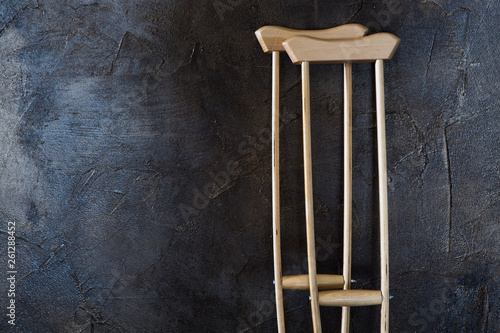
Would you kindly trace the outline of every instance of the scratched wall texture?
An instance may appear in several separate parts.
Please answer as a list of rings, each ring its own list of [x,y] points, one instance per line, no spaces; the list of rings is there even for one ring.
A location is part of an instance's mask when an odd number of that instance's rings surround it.
[[[349,1],[342,2],[210,0],[206,1],[86,0],[18,0],[0,2],[0,268],[1,332],[276,332],[272,267],[270,129],[271,57],[263,53],[254,36],[255,29],[268,24],[304,29],[326,28],[351,22],[370,26],[370,32],[389,31],[403,40],[392,61],[385,66],[386,92],[390,230],[391,332],[500,332],[500,202],[499,23],[500,2],[491,0]],[[342,196],[342,66],[311,66],[314,195],[319,273],[340,273],[341,264]],[[354,161],[353,288],[378,288],[379,283],[373,64],[354,65],[353,157]],[[305,232],[302,164],[300,70],[281,55],[281,170],[284,273],[305,273]],[[6,245],[8,220],[17,222],[17,248],[16,327],[7,324]],[[285,291],[286,324],[289,332],[312,332],[307,292]],[[352,332],[377,332],[378,307],[352,309]],[[324,332],[339,332],[340,310],[321,308]]]

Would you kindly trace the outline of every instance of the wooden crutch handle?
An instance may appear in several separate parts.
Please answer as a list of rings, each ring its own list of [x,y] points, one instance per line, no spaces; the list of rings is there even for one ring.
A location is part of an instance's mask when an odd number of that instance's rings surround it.
[[[285,40],[295,36],[307,36],[322,39],[349,39],[361,37],[365,35],[368,29],[360,24],[348,24],[332,28],[320,30],[299,30],[276,26],[266,26],[262,27],[255,32],[257,38],[265,53],[272,53],[273,51],[284,52],[285,50],[282,44]]]

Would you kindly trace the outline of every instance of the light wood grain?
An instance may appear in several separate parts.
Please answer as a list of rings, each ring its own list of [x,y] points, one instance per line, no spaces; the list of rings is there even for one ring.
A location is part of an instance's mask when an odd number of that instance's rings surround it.
[[[380,236],[381,286],[382,300],[380,330],[381,333],[387,333],[389,330],[389,251],[388,206],[387,177],[386,154],[385,112],[384,89],[384,72],[382,59],[375,62],[376,109],[377,130],[378,167],[379,181],[379,203],[380,225]]]
[[[272,185],[273,207],[273,246],[275,290],[278,333],[285,333],[284,311],[283,298],[281,250],[280,225],[279,173],[279,52],[285,52],[282,43],[285,39],[298,35],[314,36],[321,38],[354,38],[364,36],[368,28],[358,24],[348,24],[342,26],[321,30],[297,30],[275,26],[266,26],[259,29],[255,33],[265,53],[273,53],[272,82],[272,135],[273,139],[272,148]]]
[[[344,66],[344,224],[343,247],[343,274],[344,284],[343,289],[348,291],[351,287],[351,253],[352,231],[352,63],[345,63]],[[342,307],[341,333],[349,333],[350,307]]]
[[[279,52],[273,52],[272,57],[272,146],[272,191],[273,213],[273,246],[274,268],[275,291],[278,333],[285,333],[284,305],[283,304],[282,277],[281,249],[280,226],[280,202],[279,179]]]
[[[354,39],[330,40],[324,40],[306,36],[298,36],[292,37],[283,42],[283,46],[294,64],[298,64],[305,61],[316,64],[354,62],[373,62],[379,59],[383,60],[387,60],[391,59],[400,42],[399,38],[389,33],[379,33],[368,36]]]
[[[265,53],[270,53],[274,51],[284,52],[285,50],[282,44],[285,40],[294,36],[308,36],[323,39],[336,39],[355,38],[364,36],[367,31],[367,28],[359,24],[347,24],[332,28],[319,30],[299,30],[276,26],[266,26],[262,27],[255,32],[257,38],[262,48]]]
[[[315,239],[314,226],[313,192],[312,181],[311,139],[310,112],[310,97],[309,74],[309,62],[303,62],[301,67],[302,81],[302,95],[303,117],[303,147],[304,169],[305,203],[306,225],[307,251],[309,284],[311,301],[311,307],[314,332],[321,333],[321,328],[320,311],[318,301],[318,291],[316,269]]]
[[[325,291],[319,292],[319,301],[320,305],[325,306],[337,306],[341,307],[350,306],[366,306],[377,305],[382,303],[382,296],[381,291],[377,290],[335,290],[333,291]]]
[[[342,275],[322,274],[317,274],[317,282],[318,290],[325,290],[338,289],[342,288],[344,284],[344,280]],[[309,290],[309,275],[305,274],[301,275],[282,276],[282,283],[283,289],[300,290]]]
[[[309,289],[314,332],[321,332],[320,305],[342,307],[342,333],[349,333],[350,306],[381,305],[381,316],[380,333],[389,333],[389,257],[387,176],[383,61],[391,59],[400,42],[399,38],[385,32],[366,37],[350,39],[325,40],[304,36],[292,37],[283,42],[283,46],[294,63],[301,63],[302,75],[303,139],[306,226],[308,270],[308,275],[281,276],[281,262],[279,218],[279,57],[279,50],[271,50],[272,45],[261,33],[280,27],[264,27],[257,35],[265,52],[273,51],[273,229],[277,311],[279,332],[284,332],[284,318],[282,288],[305,290]],[[343,275],[316,275],[316,265],[312,179],[309,67],[311,63],[344,63],[344,244]],[[375,77],[377,120],[377,138],[379,185],[380,234],[381,290],[350,290],[351,275],[352,203],[352,62],[375,62]],[[326,288],[334,288],[342,286],[344,290],[318,291]],[[282,32],[277,32],[274,38],[274,44]]]

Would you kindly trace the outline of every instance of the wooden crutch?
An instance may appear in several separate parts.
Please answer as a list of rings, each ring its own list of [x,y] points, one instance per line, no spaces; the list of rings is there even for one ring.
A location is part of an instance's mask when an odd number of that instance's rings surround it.
[[[310,189],[306,184],[306,209],[310,212],[306,219],[308,263],[308,275],[282,276],[280,227],[279,170],[279,53],[285,51],[282,43],[287,39],[296,36],[306,36],[327,39],[340,39],[362,37],[368,29],[358,24],[347,24],[335,28],[320,30],[297,30],[274,26],[264,26],[255,32],[260,45],[265,53],[272,53],[272,166],[273,238],[274,275],[278,332],[285,333],[285,328],[283,298],[283,289],[310,290],[311,296],[312,313],[314,326],[320,328],[319,306],[317,302],[317,295],[318,289],[324,290],[342,288],[344,281],[343,277],[338,275],[316,274],[315,245],[312,212],[312,186],[310,168],[310,163],[307,173],[305,169],[306,183],[310,185]],[[309,143],[309,158],[310,156],[310,141]],[[303,155],[306,159],[306,151]],[[307,199],[308,194],[311,199]]]
[[[383,61],[391,59],[400,42],[400,38],[388,33],[381,33],[354,39],[328,41],[302,36],[293,37],[282,43],[294,64],[302,64],[303,84],[304,114],[309,112],[309,81],[308,72],[309,64],[344,63],[344,182],[344,261],[343,266],[344,290],[334,290],[317,292],[319,305],[326,306],[343,306],[342,321],[342,333],[349,333],[349,307],[354,306],[381,305],[381,317],[380,332],[388,333],[389,327],[389,285],[388,262],[388,215],[385,116],[383,68]],[[353,62],[375,62],[378,166],[379,176],[379,189],[381,286],[380,290],[350,290],[351,234],[351,218],[352,174],[351,157],[352,153],[351,142],[351,101],[352,97],[351,68]]]

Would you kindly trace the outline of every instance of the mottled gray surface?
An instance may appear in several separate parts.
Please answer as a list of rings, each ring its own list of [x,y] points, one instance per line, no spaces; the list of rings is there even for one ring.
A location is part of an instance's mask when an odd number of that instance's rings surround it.
[[[272,274],[270,128],[271,57],[263,54],[252,32],[268,23],[302,29],[324,28],[352,22],[368,25],[371,31],[389,31],[403,40],[393,60],[385,65],[390,215],[391,332],[500,332],[500,271],[499,72],[499,2],[491,0],[349,1],[344,2],[211,0],[207,1],[75,0],[18,0],[0,2],[0,146],[1,332],[275,332]],[[338,273],[341,267],[342,175],[342,69],[339,65],[311,66],[314,187],[319,273]],[[373,64],[354,65],[354,215],[353,275],[355,288],[377,288],[379,284]],[[305,246],[300,89],[300,71],[283,54],[281,75],[283,267],[285,273],[304,273]],[[15,329],[7,324],[6,245],[8,220],[17,223],[17,317]],[[311,332],[310,310],[306,292],[285,291],[287,332]],[[352,310],[352,332],[377,332],[378,307],[366,307]],[[339,309],[321,308],[324,332],[339,332]]]

